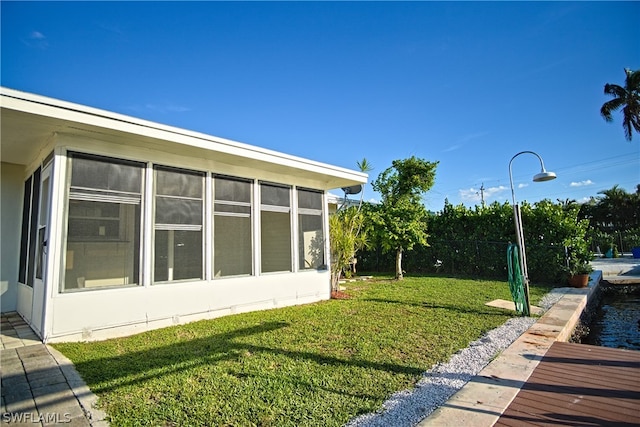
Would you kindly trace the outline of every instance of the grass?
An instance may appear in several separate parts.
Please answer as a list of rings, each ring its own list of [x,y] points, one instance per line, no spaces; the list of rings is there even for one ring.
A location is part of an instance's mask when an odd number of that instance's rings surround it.
[[[348,284],[349,300],[331,300],[307,305],[236,315],[167,328],[103,342],[56,344],[56,348],[72,360],[92,391],[96,393],[113,426],[200,426],[204,425],[263,426],[341,426],[357,415],[378,410],[383,401],[396,391],[412,387],[424,372],[508,319],[510,315],[501,310],[485,306],[486,302],[497,298],[510,299],[508,284],[504,282],[431,277],[407,277],[402,283],[384,279]],[[536,302],[549,288],[531,287],[532,303]]]

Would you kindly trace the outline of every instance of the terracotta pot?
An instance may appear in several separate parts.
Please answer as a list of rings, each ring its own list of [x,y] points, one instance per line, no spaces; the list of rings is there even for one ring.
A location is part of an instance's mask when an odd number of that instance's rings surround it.
[[[589,282],[589,274],[578,274],[569,277],[568,280],[569,285],[570,285],[576,288],[583,288],[587,286]]]

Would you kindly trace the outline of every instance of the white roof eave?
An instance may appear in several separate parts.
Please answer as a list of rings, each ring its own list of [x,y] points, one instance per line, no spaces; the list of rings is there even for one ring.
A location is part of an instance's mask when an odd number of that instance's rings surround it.
[[[288,170],[294,175],[303,175],[310,179],[325,183],[325,189],[335,188],[367,182],[367,174],[274,151],[231,140],[161,124],[107,111],[55,99],[2,87],[0,89],[1,99],[0,108],[23,112],[34,116],[33,120],[38,120],[39,117],[61,122],[67,129],[70,122],[86,128],[101,129],[119,133],[136,135],[172,144],[179,144],[225,155],[250,162],[268,169]]]

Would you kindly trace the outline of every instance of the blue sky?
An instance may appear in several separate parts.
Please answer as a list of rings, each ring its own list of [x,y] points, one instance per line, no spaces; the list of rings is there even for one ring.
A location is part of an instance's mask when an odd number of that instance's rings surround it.
[[[533,155],[518,156],[512,165],[517,199],[534,202],[543,198],[583,200],[617,184],[631,193],[640,182],[640,134],[626,142],[618,113],[609,124],[598,115],[601,105],[609,99],[603,93],[604,83],[624,84],[624,68],[640,69],[640,2],[118,2],[2,2],[1,84],[5,86],[226,138],[348,168],[364,157],[376,168],[369,174],[372,181],[396,159],[414,156],[438,162],[435,187],[423,198],[429,210],[440,211],[446,197],[452,204],[479,205],[482,185],[486,202],[511,200],[508,165],[512,155],[528,149],[541,154],[547,168],[559,176],[554,182],[532,183],[531,178],[540,168]],[[366,198],[377,198],[369,187]]]

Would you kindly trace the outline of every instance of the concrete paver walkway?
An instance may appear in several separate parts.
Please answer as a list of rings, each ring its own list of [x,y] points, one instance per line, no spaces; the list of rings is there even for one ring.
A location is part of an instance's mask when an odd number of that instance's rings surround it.
[[[0,344],[1,407],[0,424],[15,426],[51,426],[58,425],[108,427],[105,413],[93,407],[98,399],[88,388],[73,366],[72,362],[55,349],[42,343],[35,334],[17,313],[2,313],[1,317]]]

